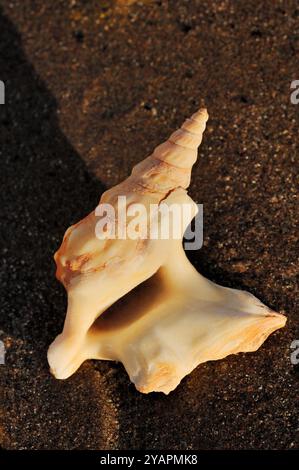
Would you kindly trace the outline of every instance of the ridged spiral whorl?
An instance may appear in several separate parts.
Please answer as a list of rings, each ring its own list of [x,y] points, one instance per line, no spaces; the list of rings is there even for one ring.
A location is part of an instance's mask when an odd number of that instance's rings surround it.
[[[202,108],[183,123],[180,129],[171,134],[168,140],[157,147],[152,154],[140,163],[135,166],[129,179],[143,192],[160,193],[166,193],[177,187],[187,188],[190,183],[192,166],[197,159],[198,148],[201,142],[208,118],[208,114],[206,109]]]

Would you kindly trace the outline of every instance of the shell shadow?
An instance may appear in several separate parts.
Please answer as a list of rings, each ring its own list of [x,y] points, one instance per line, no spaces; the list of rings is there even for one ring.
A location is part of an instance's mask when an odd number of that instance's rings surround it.
[[[44,448],[83,448],[87,445],[85,436],[90,435],[88,445],[97,449],[103,444],[102,437],[105,433],[101,395],[106,390],[94,385],[97,375],[90,366],[85,368],[82,374],[64,383],[56,381],[49,375],[46,357],[47,347],[59,331],[64,321],[66,301],[64,292],[55,279],[55,269],[53,254],[59,245],[66,228],[95,206],[105,186],[88,173],[85,165],[60,128],[57,116],[57,102],[27,59],[23,49],[20,35],[11,21],[0,10],[0,78],[5,84],[5,104],[0,106],[0,131],[1,149],[0,170],[1,204],[1,226],[0,230],[1,258],[0,285],[2,301],[0,331],[7,348],[6,365],[1,367],[0,386],[6,400],[1,400],[0,421],[0,444],[7,448],[31,449]],[[82,405],[82,380],[89,395]],[[90,428],[90,422],[94,422],[94,427]]]

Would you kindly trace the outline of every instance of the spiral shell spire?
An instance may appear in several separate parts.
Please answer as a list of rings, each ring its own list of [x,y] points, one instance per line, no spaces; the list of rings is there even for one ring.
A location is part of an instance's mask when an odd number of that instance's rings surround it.
[[[152,192],[156,191],[160,193],[167,192],[177,187],[187,188],[190,184],[192,167],[197,159],[198,149],[201,142],[208,118],[208,114],[206,109],[202,108],[183,123],[180,129],[172,133],[166,141],[157,147],[151,155],[133,168],[132,174],[129,179],[136,184],[139,184],[142,188],[146,188]]]

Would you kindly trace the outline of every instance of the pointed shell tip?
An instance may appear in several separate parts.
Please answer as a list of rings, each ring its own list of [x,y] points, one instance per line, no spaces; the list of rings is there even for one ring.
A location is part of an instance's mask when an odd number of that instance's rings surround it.
[[[206,108],[200,108],[197,112],[192,115],[191,119],[198,121],[204,121],[206,122],[208,120],[209,116]]]

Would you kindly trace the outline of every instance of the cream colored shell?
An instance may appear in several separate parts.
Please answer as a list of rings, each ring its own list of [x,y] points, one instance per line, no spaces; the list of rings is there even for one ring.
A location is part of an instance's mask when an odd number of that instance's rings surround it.
[[[59,379],[65,379],[75,372],[86,359],[108,359],[122,362],[131,380],[139,391],[146,393],[154,391],[169,393],[200,363],[223,358],[232,353],[255,351],[273,331],[284,326],[286,319],[283,315],[271,311],[255,297],[247,292],[218,286],[201,276],[189,262],[182,247],[182,241],[173,239],[99,240],[95,235],[95,227],[98,220],[94,211],[84,219],[67,230],[60,248],[55,255],[58,279],[64,284],[68,295],[68,307],[63,331],[49,347],[48,359],[52,373]],[[137,201],[148,207],[151,203],[178,204],[187,204],[191,207],[190,220],[185,220],[181,228],[182,238],[186,227],[196,213],[197,207],[185,190],[190,182],[192,166],[195,162],[208,116],[205,109],[201,109],[189,119],[147,158],[133,168],[132,174],[122,183],[104,193],[99,204],[108,203],[116,206],[118,196],[127,196],[127,206]]]

